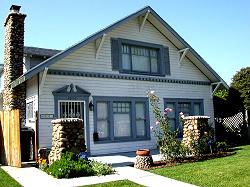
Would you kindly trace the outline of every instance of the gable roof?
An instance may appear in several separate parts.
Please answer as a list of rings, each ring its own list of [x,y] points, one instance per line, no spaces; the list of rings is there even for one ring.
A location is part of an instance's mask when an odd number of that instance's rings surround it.
[[[34,47],[24,46],[24,52],[22,52],[26,55],[38,56],[45,57],[51,57],[55,55],[60,52],[62,51],[60,50],[50,49],[42,48]]]
[[[60,52],[34,67],[21,76],[17,79],[11,83],[11,87],[13,88],[29,79],[38,73],[42,71],[47,67],[55,63],[65,57],[69,54],[84,46],[90,42],[102,37],[102,35],[127,22],[139,16],[142,16],[149,12],[147,19],[150,22],[166,37],[180,50],[185,48],[189,48],[190,53],[189,51],[186,55],[203,74],[206,75],[211,82],[221,82],[227,87],[228,87],[224,80],[218,75],[200,55],[181,37],[178,33],[159,16],[150,6],[147,6],[126,17],[97,32],[93,34],[81,41],[63,51]]]

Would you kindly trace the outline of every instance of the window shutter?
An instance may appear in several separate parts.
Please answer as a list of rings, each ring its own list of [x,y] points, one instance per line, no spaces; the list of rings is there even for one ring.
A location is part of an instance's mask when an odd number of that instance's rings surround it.
[[[117,39],[112,38],[111,41],[111,56],[112,70],[119,70],[119,58],[120,60],[119,56],[120,58],[119,50],[120,52],[119,47],[119,40]]]
[[[170,75],[170,65],[169,52],[169,48],[167,47],[163,47],[162,54],[162,72],[163,70],[162,74],[165,75]]]

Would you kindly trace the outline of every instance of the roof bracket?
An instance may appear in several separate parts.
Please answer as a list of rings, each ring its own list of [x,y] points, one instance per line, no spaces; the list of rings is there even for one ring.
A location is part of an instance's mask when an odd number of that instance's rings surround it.
[[[189,50],[189,48],[185,48],[183,49],[178,51],[179,57],[179,62],[181,66],[181,63]]]
[[[95,55],[96,59],[99,57],[100,50],[104,42],[106,35],[105,33],[104,33],[101,38],[98,38],[95,43],[96,47],[96,57]]]
[[[43,89],[46,77],[48,69],[48,67],[45,67],[43,72],[41,82],[39,88],[39,94],[43,93],[42,92],[42,88]]]
[[[213,98],[214,93],[218,90],[221,84],[223,84],[223,82],[217,82],[215,83],[211,83],[211,98]],[[213,89],[212,86],[215,85],[217,86]]]
[[[145,15],[140,25],[139,32],[141,32],[142,31],[145,24],[147,18],[150,12],[150,10],[148,10]]]

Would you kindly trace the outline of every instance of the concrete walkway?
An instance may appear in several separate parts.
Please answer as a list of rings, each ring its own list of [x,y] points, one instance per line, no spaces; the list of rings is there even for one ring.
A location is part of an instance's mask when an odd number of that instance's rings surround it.
[[[181,187],[194,187],[194,185],[189,184],[151,173],[147,171],[140,170],[126,165],[131,164],[134,162],[135,157],[134,153],[129,153],[124,153],[91,157],[89,158],[106,163],[111,163],[113,166],[116,172],[115,174],[104,176],[100,176],[84,177],[69,179],[57,179],[34,167],[18,168],[7,166],[2,166],[1,168],[6,171],[6,172],[23,186],[28,187],[40,187],[68,187],[88,185],[108,182],[127,179],[136,183],[146,186],[158,186]],[[151,151],[152,156],[154,161],[160,160],[160,156],[157,152]]]

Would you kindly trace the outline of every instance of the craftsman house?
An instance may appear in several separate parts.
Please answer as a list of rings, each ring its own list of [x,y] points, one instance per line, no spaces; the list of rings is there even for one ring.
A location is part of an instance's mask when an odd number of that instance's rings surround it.
[[[118,21],[63,51],[23,46],[24,19],[26,15],[19,12],[20,6],[12,6],[11,11],[6,20],[5,24],[7,35],[5,43],[5,63],[1,78],[1,87],[3,91],[3,108],[8,107],[6,103],[19,106],[23,111],[22,122],[22,127],[27,126],[39,131],[39,147],[51,147],[52,128],[51,120],[57,118],[79,118],[84,119],[85,139],[88,152],[93,155],[109,153],[132,151],[141,148],[156,148],[155,138],[150,127],[155,124],[154,116],[147,97],[147,91],[151,89],[155,90],[160,99],[161,108],[168,107],[174,109],[170,116],[172,130],[180,127],[179,112],[183,112],[186,115],[208,115],[213,119],[214,112],[213,107],[212,92],[221,85],[228,86],[221,78],[191,46],[152,9],[148,6]],[[12,100],[6,93],[12,93],[19,98],[18,102]],[[38,112],[38,130],[35,125],[35,111]],[[19,38],[19,43],[11,42],[11,37]],[[12,67],[8,66],[7,59],[12,59]],[[11,27],[10,24],[16,24],[16,27]]]

